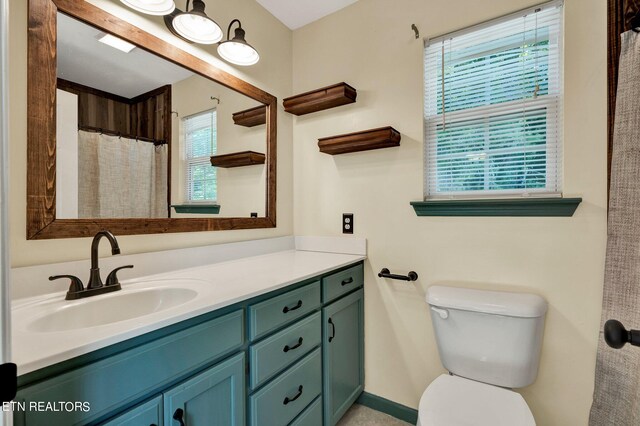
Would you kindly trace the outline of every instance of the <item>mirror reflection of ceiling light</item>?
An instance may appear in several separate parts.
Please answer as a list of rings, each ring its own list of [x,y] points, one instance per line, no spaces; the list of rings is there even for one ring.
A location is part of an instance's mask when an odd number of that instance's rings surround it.
[[[110,34],[103,34],[105,35],[99,36],[98,41],[110,46],[123,52],[128,53],[132,51],[136,46],[124,40],[114,36]]]
[[[131,8],[139,12],[152,15],[166,15],[171,13],[175,8],[175,4],[174,0],[121,0],[122,3]]]

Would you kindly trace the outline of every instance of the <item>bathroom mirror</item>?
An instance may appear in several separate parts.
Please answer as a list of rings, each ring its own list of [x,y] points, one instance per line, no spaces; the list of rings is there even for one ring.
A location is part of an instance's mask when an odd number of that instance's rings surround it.
[[[266,137],[264,105],[244,95],[103,32],[97,28],[58,12],[57,21],[56,217],[62,219],[95,218],[156,218],[179,217],[195,213],[231,217],[265,216],[265,193],[264,152]],[[245,152],[254,162],[228,161]]]
[[[133,234],[275,227],[275,193],[276,99],[271,95],[87,3],[64,0],[29,0],[28,167],[29,171],[27,223],[28,239],[90,236],[103,228],[118,234]]]

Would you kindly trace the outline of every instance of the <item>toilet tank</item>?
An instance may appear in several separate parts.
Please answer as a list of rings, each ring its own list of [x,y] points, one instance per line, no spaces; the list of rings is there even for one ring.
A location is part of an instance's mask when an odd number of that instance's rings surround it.
[[[486,383],[509,388],[518,388],[528,386],[535,381],[538,369],[547,303],[542,297],[531,294],[489,291],[453,287],[433,286],[428,289],[427,297],[441,362],[448,371],[455,375]]]

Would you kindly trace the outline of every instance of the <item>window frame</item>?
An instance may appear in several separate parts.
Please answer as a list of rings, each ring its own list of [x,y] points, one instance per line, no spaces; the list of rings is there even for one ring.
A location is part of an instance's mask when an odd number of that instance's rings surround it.
[[[214,170],[214,181],[216,185],[215,195],[215,199],[193,200],[189,199],[192,192],[189,187],[194,182],[189,178],[191,165],[202,164],[204,158],[210,162],[210,157],[216,154],[217,150],[217,132],[218,128],[217,111],[216,107],[197,112],[181,118],[180,123],[180,138],[183,145],[182,153],[183,155],[182,159],[183,201],[184,205],[218,205],[218,192],[217,187],[218,179],[216,167],[211,166]],[[215,116],[212,121],[216,136],[216,143],[209,155],[197,157],[190,157],[189,149],[190,145],[187,141],[185,121],[206,114],[212,114]]]
[[[484,189],[460,191],[432,191],[432,187],[439,185],[437,173],[430,171],[431,152],[437,150],[437,134],[439,125],[436,121],[443,118],[439,112],[436,101],[434,110],[433,100],[428,104],[429,93],[437,93],[436,86],[443,81],[439,78],[428,77],[429,68],[427,55],[429,47],[455,37],[493,27],[505,22],[534,13],[538,9],[563,8],[564,0],[556,0],[539,5],[447,34],[424,42],[424,55],[423,86],[424,90],[423,127],[424,134],[423,197],[424,202],[467,200],[517,199],[536,198],[561,198],[563,183],[562,169],[563,161],[563,120],[564,74],[563,70],[564,54],[563,38],[564,30],[564,12],[560,11],[558,34],[549,34],[544,40],[549,40],[549,45],[557,46],[557,61],[552,61],[549,65],[549,87],[548,93],[533,99],[518,99],[494,104],[482,105],[446,112],[446,123],[461,123],[465,120],[472,120],[486,127],[491,120],[499,116],[512,114],[517,110],[516,106],[524,105],[522,112],[545,108],[546,112],[546,142],[553,139],[555,143],[545,143],[545,188],[511,189],[486,189],[488,184],[488,176],[485,172]],[[498,52],[505,52],[510,46],[505,44]],[[490,50],[483,50],[480,54],[485,57]],[[464,116],[462,120],[456,121],[456,117]],[[488,154],[496,150],[484,150]],[[485,145],[488,137],[484,137]]]

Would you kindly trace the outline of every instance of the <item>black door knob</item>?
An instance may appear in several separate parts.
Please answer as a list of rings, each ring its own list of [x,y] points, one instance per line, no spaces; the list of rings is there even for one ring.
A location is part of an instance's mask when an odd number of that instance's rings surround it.
[[[621,349],[627,342],[635,346],[640,346],[640,330],[627,330],[620,321],[611,319],[607,321],[604,326],[604,337],[607,344],[611,347],[617,349]]]

